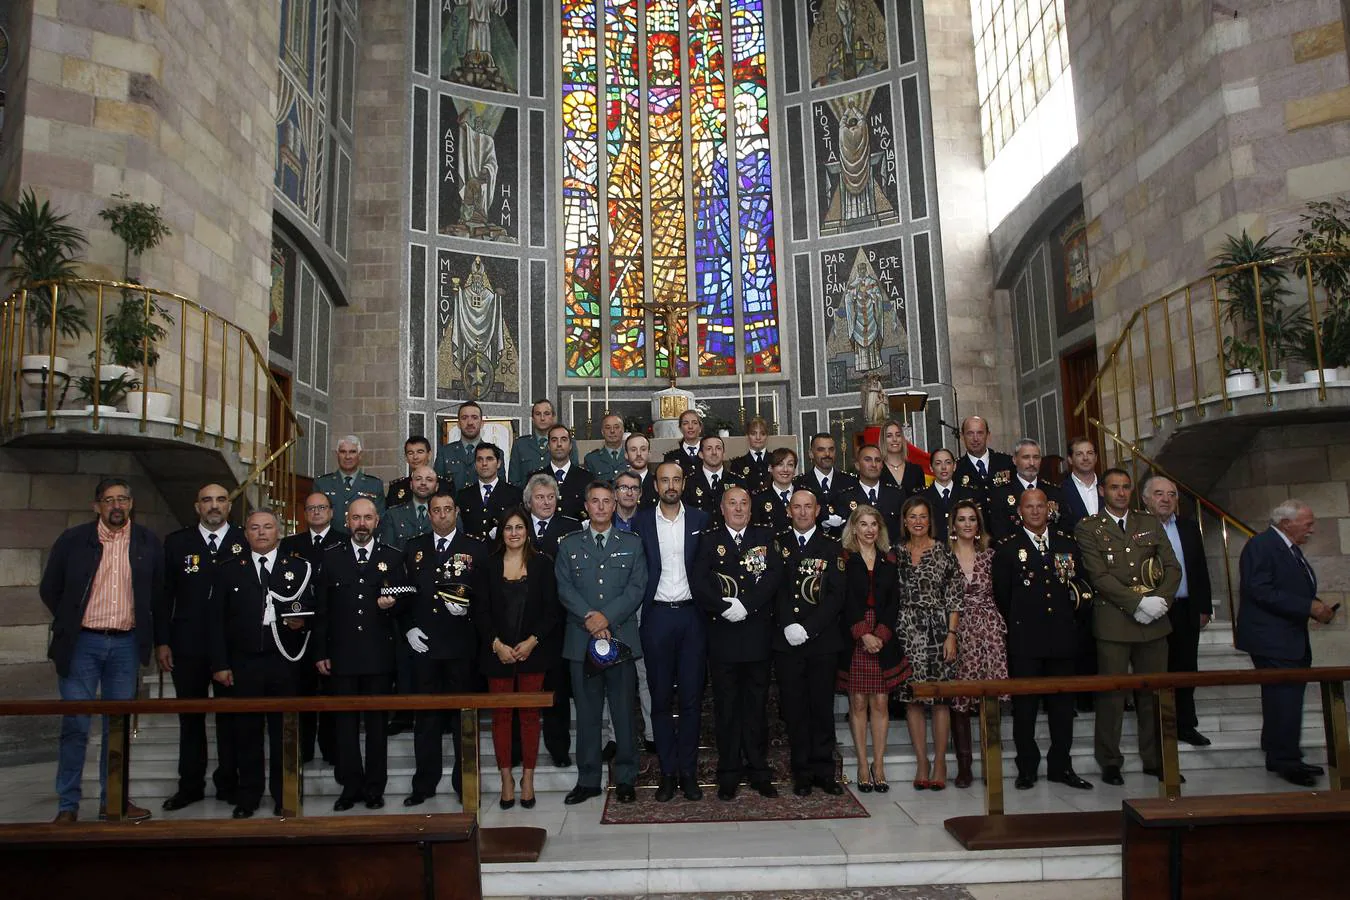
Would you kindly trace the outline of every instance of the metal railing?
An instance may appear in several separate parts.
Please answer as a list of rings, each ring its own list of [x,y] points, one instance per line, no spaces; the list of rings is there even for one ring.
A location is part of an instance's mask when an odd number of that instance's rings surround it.
[[[0,301],[0,431],[8,438],[38,428],[53,429],[72,418],[86,418],[95,433],[110,418],[138,421],[140,433],[147,433],[152,423],[172,428],[173,436],[233,451],[250,470],[231,494],[232,501],[242,495],[249,504],[278,506],[286,520],[294,519],[295,482],[294,451],[301,432],[293,407],[270,372],[266,356],[249,332],[187,297],[139,284],[97,279],[70,279],[31,284]],[[157,342],[142,338],[134,387],[125,397],[139,412],[106,412],[106,393],[117,378],[107,369],[111,356],[105,341],[108,321],[118,303],[143,302],[142,322],[156,322],[166,332]],[[72,382],[78,382],[89,403],[66,408]],[[88,329],[68,326],[72,308],[84,322],[92,314]],[[88,354],[88,366],[79,366],[62,351]],[[167,394],[167,408],[152,412],[152,398],[160,404]]]

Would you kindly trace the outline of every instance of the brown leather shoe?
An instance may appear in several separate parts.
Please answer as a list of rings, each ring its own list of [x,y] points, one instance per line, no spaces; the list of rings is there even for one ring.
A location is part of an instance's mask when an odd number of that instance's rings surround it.
[[[125,821],[136,822],[147,820],[151,818],[151,814],[150,810],[140,807],[133,802],[128,801],[125,814],[123,818]],[[105,821],[108,819],[106,808],[100,807],[98,817],[100,821]]]
[[[53,821],[55,823],[74,823],[78,821],[78,812],[74,810],[60,810]]]

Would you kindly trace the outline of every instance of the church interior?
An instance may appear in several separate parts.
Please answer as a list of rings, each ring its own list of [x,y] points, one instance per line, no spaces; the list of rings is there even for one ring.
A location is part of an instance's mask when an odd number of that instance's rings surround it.
[[[776,685],[767,728],[782,798],[749,815],[712,797],[650,813],[647,750],[635,806],[606,797],[571,805],[577,766],[541,752],[530,808],[510,808],[493,755],[491,709],[464,731],[479,746],[461,798],[445,789],[414,811],[393,800],[416,788],[413,729],[388,736],[388,820],[470,812],[483,846],[425,896],[1085,898],[1181,896],[1182,869],[1243,854],[1226,815],[1349,837],[1350,755],[1342,674],[1309,684],[1294,731],[1319,778],[1310,796],[1276,775],[1262,730],[1272,694],[1236,628],[1250,589],[1247,546],[1272,529],[1293,549],[1328,617],[1304,623],[1311,666],[1350,666],[1346,616],[1333,614],[1350,594],[1350,434],[1350,0],[254,0],[9,0],[0,4],[0,470],[0,830],[19,849],[52,817],[61,717],[24,712],[23,702],[68,699],[49,658],[58,628],[45,595],[54,543],[91,519],[90,500],[110,476],[134,491],[134,521],[159,537],[198,526],[203,485],[223,486],[229,520],[242,527],[267,508],[284,536],[306,530],[307,504],[359,468],[383,517],[386,485],[418,476],[405,441],[423,435],[438,475],[447,450],[470,447],[455,491],[476,477],[463,405],[476,409],[503,472],[537,442],[538,466],[549,472],[553,421],[567,427],[575,462],[645,435],[654,463],[681,448],[687,411],[734,456],[789,449],[798,479],[865,471],[868,448],[934,482],[943,450],[966,464],[972,419],[996,452],[1038,451],[1020,486],[1049,485],[1054,517],[1063,515],[1075,478],[1124,473],[1131,513],[1155,512],[1142,488],[1162,477],[1201,540],[1196,558],[1213,601],[1191,638],[1193,682],[1122,688],[1124,762],[1103,782],[1098,702],[1072,714],[1072,768],[1094,788],[1015,783],[1013,707],[990,687],[963,722],[973,786],[914,791],[930,772],[893,697],[885,760],[892,790],[865,790],[845,692],[832,697],[842,799],[815,793],[794,808]],[[230,820],[232,803],[211,798],[178,811],[160,811],[180,784],[178,716],[113,717],[117,790],[154,810],[154,827]],[[284,821],[330,823],[345,789],[333,764],[290,759],[304,790],[276,802]],[[1236,863],[1205,892],[1188,881],[1186,896],[1241,896],[1261,875]],[[174,698],[176,681],[151,661],[137,671],[136,699]],[[95,834],[101,756],[88,753],[79,826]],[[1185,839],[1160,803],[1191,803],[1214,827]],[[497,842],[511,828],[539,831],[532,853],[512,858]],[[1289,508],[1316,516],[1303,544],[1276,527]],[[1018,494],[989,491],[983,516],[1018,516]],[[1173,693],[1194,694],[1179,743]],[[887,454],[887,422],[899,423],[900,458]],[[714,758],[710,698],[701,754]],[[834,445],[831,471],[814,452],[821,437]],[[1073,462],[1081,440],[1096,449],[1084,470]],[[1042,747],[1058,733],[1030,712]],[[1310,874],[1306,896],[1338,896]],[[1162,763],[1146,762],[1161,730]]]

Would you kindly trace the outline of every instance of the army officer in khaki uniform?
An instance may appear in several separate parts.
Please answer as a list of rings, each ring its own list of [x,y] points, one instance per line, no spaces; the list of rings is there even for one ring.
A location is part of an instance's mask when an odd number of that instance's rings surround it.
[[[1164,529],[1153,515],[1129,510],[1131,479],[1126,471],[1112,467],[1102,477],[1104,508],[1099,514],[1080,520],[1074,532],[1093,591],[1093,629],[1097,644],[1099,674],[1158,673],[1167,671],[1168,648],[1166,639],[1172,628],[1167,613],[1179,586],[1182,571]],[[1097,696],[1094,750],[1105,784],[1121,785],[1122,756],[1119,748],[1124,704],[1124,692],[1110,692]],[[1161,779],[1162,770],[1154,696],[1142,691],[1137,698],[1139,749],[1145,773]]]

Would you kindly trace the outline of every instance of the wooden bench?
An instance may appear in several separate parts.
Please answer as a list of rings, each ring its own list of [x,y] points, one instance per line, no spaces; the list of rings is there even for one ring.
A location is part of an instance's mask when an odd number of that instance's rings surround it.
[[[195,820],[15,825],[0,826],[0,863],[6,897],[98,897],[104,900],[187,897],[197,900],[235,900],[240,897],[285,897],[289,900],[385,900],[417,898],[459,900],[482,897],[479,869],[479,833],[475,817],[465,814],[352,816],[312,819]]]
[[[1240,897],[1287,897],[1314,900],[1349,896],[1342,854],[1350,843],[1350,795],[1344,792],[1302,792],[1298,793],[1223,795],[1166,800],[1148,799],[1126,801],[1123,858],[1123,895],[1126,900],[1159,900],[1183,897],[1187,900],[1228,900]]]

